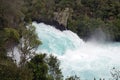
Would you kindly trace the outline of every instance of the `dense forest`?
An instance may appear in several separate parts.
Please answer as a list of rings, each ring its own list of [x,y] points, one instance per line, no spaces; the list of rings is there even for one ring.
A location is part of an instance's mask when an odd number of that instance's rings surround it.
[[[42,42],[38,40],[37,34],[35,32],[35,27],[31,25],[32,21],[43,22],[54,25],[58,24],[61,27],[66,28],[76,33],[82,38],[86,41],[97,29],[97,31],[102,30],[106,35],[106,40],[109,40],[109,38],[113,41],[120,41],[120,0],[0,0],[0,80],[63,80],[64,78],[64,74],[63,76],[60,67],[60,63],[56,56],[43,54],[36,55],[35,56],[37,47],[42,44]],[[69,11],[67,12],[69,15],[63,23],[60,23],[59,18],[59,14],[56,20],[55,12],[56,13],[58,14],[65,11],[66,9]],[[18,62],[16,61],[14,53],[14,49],[17,45],[18,49],[18,50],[20,54],[20,61]],[[74,75],[67,78],[65,79],[68,80],[80,80],[80,78]],[[25,27],[28,26],[29,24],[29,27]]]

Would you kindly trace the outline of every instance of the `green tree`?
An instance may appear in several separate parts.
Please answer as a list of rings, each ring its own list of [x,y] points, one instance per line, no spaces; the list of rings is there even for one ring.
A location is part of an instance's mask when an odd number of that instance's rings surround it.
[[[23,3],[23,1],[21,0],[12,0],[6,1],[4,0],[0,0],[0,19],[1,23],[0,26],[1,28],[6,27],[10,27],[14,28],[12,27],[17,28],[19,24],[20,23],[23,21],[24,18],[24,15],[21,10]]]
[[[29,69],[31,69],[33,74],[33,80],[63,80],[63,78],[61,70],[59,67],[59,62],[57,58],[52,55],[48,56],[50,57],[46,56],[46,54],[40,54],[38,55],[37,55],[30,60],[30,62],[28,62]]]
[[[30,20],[28,19],[39,21],[40,20],[44,21],[48,21],[49,19],[49,21],[53,19],[53,14],[55,6],[55,2],[56,1],[52,0],[48,2],[48,0],[25,0],[26,6],[27,6],[27,10],[25,20]]]
[[[23,20],[24,16],[22,12],[21,13],[22,2],[23,4],[22,0],[17,1],[15,0],[11,0],[7,1],[3,0],[0,0],[0,54],[5,56],[6,54],[7,56],[7,51],[11,48],[13,48],[18,42],[20,37],[19,34],[18,30],[17,30],[19,26],[19,22],[20,24]]]
[[[22,37],[21,37],[19,45],[18,45],[21,58],[20,57],[21,62],[20,60],[20,65],[25,65],[25,63],[35,55],[35,52],[40,44],[41,44],[41,40],[40,42],[37,35],[35,32],[35,27],[30,24],[30,25],[25,28],[24,27],[21,29],[21,33]]]
[[[49,73],[53,78],[55,80],[63,80],[63,76],[61,70],[59,66],[60,66],[60,63],[58,59],[56,59],[58,58],[52,55],[51,54],[47,61],[49,69]]]
[[[10,57],[9,59],[1,60],[0,61],[0,80],[32,80],[32,72],[27,68],[21,68],[16,65]]]
[[[33,58],[32,58],[28,64],[29,68],[32,70],[33,74],[33,80],[49,80],[48,70],[48,66],[46,62],[46,54],[39,54],[41,55],[37,55]]]
[[[16,65],[12,63],[12,65],[10,61],[0,61],[0,79],[3,80],[17,80],[17,74],[18,76],[17,69]],[[4,62],[4,63],[3,64],[3,62]]]
[[[71,1],[67,0],[61,0],[58,5],[59,5],[59,8],[60,6],[63,10],[65,7],[73,7],[75,3],[75,0],[69,0]]]
[[[112,28],[114,33],[113,33],[116,41],[119,41],[120,39],[120,19],[117,19],[114,21],[113,22],[114,27]]]
[[[0,36],[0,40],[1,38],[0,43],[0,49],[1,53],[0,53],[2,57],[5,57],[6,56],[7,58],[7,52],[10,51],[12,52],[15,45],[19,42],[20,36],[17,30],[13,28],[5,28],[1,30],[0,31],[1,35]],[[3,54],[4,56],[2,56]]]

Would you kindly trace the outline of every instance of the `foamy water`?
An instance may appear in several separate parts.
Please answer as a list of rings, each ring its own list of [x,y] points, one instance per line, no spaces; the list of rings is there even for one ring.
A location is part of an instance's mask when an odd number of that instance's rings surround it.
[[[61,64],[60,66],[62,70],[64,76],[76,75],[80,76],[82,80],[86,80],[85,79],[89,80],[93,80],[95,78],[93,77],[100,78],[104,78],[108,79],[111,78],[110,73],[110,69],[114,67],[120,68],[120,48],[120,43],[115,43],[117,42],[111,43],[99,43],[89,42],[85,42],[77,36],[78,35],[68,30],[64,31],[63,32],[58,30],[51,26],[47,25],[46,25],[42,23],[36,24],[38,23],[33,22],[33,24],[36,28],[36,32],[38,35],[43,44],[40,46],[39,47],[38,52],[44,52],[49,54],[53,54],[58,57],[58,58],[61,62]]]

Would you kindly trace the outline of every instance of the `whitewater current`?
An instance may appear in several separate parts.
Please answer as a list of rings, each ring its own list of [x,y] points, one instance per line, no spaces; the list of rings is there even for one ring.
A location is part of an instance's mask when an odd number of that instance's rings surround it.
[[[37,51],[38,53],[43,52],[41,53],[46,53],[55,55],[59,59],[61,64],[60,65],[60,69],[61,67],[64,76],[66,77],[71,75],[75,75],[80,76],[81,80],[93,80],[94,78],[94,77],[98,79],[100,78],[104,78],[108,80],[110,78],[111,78],[110,70],[114,67],[119,68],[120,70],[120,43],[114,42],[107,42],[101,43],[93,42],[87,41],[89,42],[85,42],[80,38],[76,34],[69,30],[61,31],[54,28],[53,26],[47,25],[43,23],[39,23],[33,22],[32,25],[34,25],[36,28],[36,33],[37,33],[39,38],[42,42],[42,45],[40,45]]]

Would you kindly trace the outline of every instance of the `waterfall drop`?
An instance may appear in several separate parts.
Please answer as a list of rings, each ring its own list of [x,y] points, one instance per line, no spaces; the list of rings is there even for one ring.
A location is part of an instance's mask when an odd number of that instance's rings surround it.
[[[95,78],[93,77],[100,78],[104,78],[108,79],[111,77],[110,74],[110,70],[112,67],[116,67],[120,68],[120,58],[119,60],[120,54],[120,43],[115,42],[107,43],[107,42],[103,44],[103,43],[85,42],[76,35],[78,34],[72,33],[74,32],[68,30],[64,31],[62,31],[58,30],[53,27],[49,25],[47,25],[43,23],[39,23],[33,22],[33,24],[36,28],[36,33],[37,33],[39,38],[42,42],[43,44],[38,48],[38,52],[49,53],[47,54],[52,54],[56,55],[61,62],[61,66],[60,66],[62,70],[64,76],[77,75],[81,77],[81,80],[86,80],[84,79],[92,80]]]

